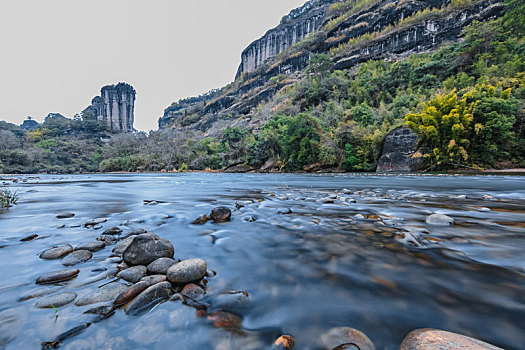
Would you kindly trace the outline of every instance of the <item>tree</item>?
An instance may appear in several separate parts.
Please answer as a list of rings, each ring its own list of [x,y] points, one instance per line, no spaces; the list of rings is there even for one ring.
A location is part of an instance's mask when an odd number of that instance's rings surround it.
[[[422,113],[416,114],[409,114],[405,117],[408,127],[415,131],[419,138],[420,142],[426,149],[425,157],[429,157],[435,164],[441,167],[448,167],[453,163],[460,163],[466,161],[468,158],[467,148],[469,144],[468,136],[473,119],[473,105],[468,105],[466,99],[458,100],[458,96],[455,90],[443,96],[438,94],[434,99],[423,104],[423,109]]]
[[[521,0],[505,0],[504,4],[505,6],[505,13],[503,17],[503,21],[505,26],[509,31],[515,35],[518,42],[525,34],[525,1]]]

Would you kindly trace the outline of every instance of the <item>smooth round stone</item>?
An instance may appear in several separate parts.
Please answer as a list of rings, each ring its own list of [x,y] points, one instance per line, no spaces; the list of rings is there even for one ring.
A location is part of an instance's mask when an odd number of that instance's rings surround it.
[[[201,215],[194,220],[191,224],[196,225],[200,225],[204,224],[209,220],[208,216],[204,214],[205,215]]]
[[[20,239],[21,242],[24,242],[33,240],[37,238],[39,236],[36,234],[32,234],[27,236],[26,236]]]
[[[114,302],[114,305],[118,307],[127,303],[132,300],[145,290],[151,286],[152,285],[146,282],[139,282],[129,287],[118,295]]]
[[[292,212],[292,210],[288,208],[278,208],[277,210],[277,214],[291,214]]]
[[[295,343],[294,338],[289,335],[281,335],[274,343],[272,349],[276,349],[283,350],[294,348],[293,347]]]
[[[426,218],[426,223],[430,225],[439,226],[449,226],[453,224],[454,223],[454,219],[446,215],[442,214],[432,214]]]
[[[137,265],[139,266],[134,266],[121,271],[117,274],[117,278],[118,277],[132,283],[136,283],[137,282],[146,275],[147,269],[146,267],[142,265]]]
[[[156,275],[165,275],[170,267],[177,263],[177,261],[171,258],[160,258],[150,263],[147,267],[147,271],[149,274]]]
[[[107,221],[107,218],[97,218],[99,219],[94,219],[89,221],[85,223],[84,224],[85,227],[98,225]]]
[[[222,206],[213,209],[210,215],[211,219],[216,223],[225,222],[229,221],[231,217],[231,212],[229,208]]]
[[[53,308],[53,307],[57,308],[68,304],[72,302],[76,298],[77,294],[73,293],[61,293],[44,297],[37,301],[38,302],[34,305],[38,308]]]
[[[181,295],[192,299],[198,299],[204,296],[205,292],[202,288],[194,284],[189,284],[185,286],[181,292]]]
[[[122,255],[133,239],[133,236],[132,236],[125,239],[120,243],[116,246],[114,247],[112,251],[116,254]]]
[[[169,241],[154,234],[147,233],[134,236],[131,242],[122,254],[125,262],[130,266],[137,265],[147,265],[159,258],[165,257],[169,258],[173,258],[174,252],[174,247]]]
[[[62,244],[64,245],[55,246],[44,251],[38,256],[42,259],[50,260],[57,259],[58,259],[72,252],[73,252],[73,247],[69,244]]]
[[[125,234],[121,236],[121,239],[125,239],[129,237],[141,234],[147,233],[147,231],[145,229],[141,228],[135,228]]]
[[[61,213],[57,215],[56,214],[56,218],[60,219],[64,219],[74,217],[75,215],[74,213],[70,212],[64,212],[66,213]]]
[[[118,227],[113,227],[104,231],[103,234],[108,235],[117,235],[121,233],[123,231]]]
[[[89,305],[102,302],[113,302],[118,296],[121,293],[128,288],[126,285],[118,283],[111,283],[99,288],[94,291],[79,298],[75,303],[76,306],[82,306]]]
[[[85,250],[89,251],[94,252],[104,249],[106,246],[104,242],[98,241],[94,241],[94,242],[83,244],[80,245],[74,248],[75,251],[80,250]]]
[[[208,320],[212,321],[214,326],[218,328],[231,329],[237,329],[241,328],[242,322],[242,318],[237,315],[233,314],[229,312],[222,311],[218,311],[208,315]]]
[[[65,269],[67,270],[62,270],[49,273],[46,273],[39,276],[36,281],[37,284],[44,284],[55,283],[69,280],[77,276],[80,270],[76,269]]]
[[[114,308],[112,304],[108,304],[110,305],[103,305],[94,307],[84,312],[84,314],[93,314],[105,316],[109,314],[113,311],[114,311]]]
[[[202,259],[188,259],[180,262],[170,267],[167,272],[167,277],[170,282],[177,283],[187,283],[199,280],[203,278],[206,274],[207,268],[206,262]]]
[[[140,282],[145,282],[150,284],[151,285],[166,281],[167,279],[166,275],[149,275],[151,276],[146,276],[141,279]]]
[[[337,348],[340,349],[346,349],[340,346],[345,346],[350,344],[354,344],[361,350],[375,350],[375,346],[366,335],[359,331],[355,329],[348,327],[337,327],[333,328],[326,333],[321,336],[322,343],[326,348],[331,349]]]
[[[134,314],[141,311],[141,310],[150,305],[155,301],[159,299],[167,299],[172,295],[171,284],[168,282],[161,282],[150,287],[145,290],[140,294],[127,306],[125,310],[126,314]]]
[[[77,250],[68,255],[60,261],[65,266],[73,266],[87,261],[91,259],[92,258],[92,254],[90,251],[86,250]]]
[[[95,239],[98,241],[104,242],[106,246],[112,245],[117,243],[118,242],[117,238],[114,237],[110,235],[102,235],[99,237]]]
[[[450,332],[434,329],[417,329],[410,332],[405,338],[400,346],[400,350],[432,350],[436,349],[445,350],[502,350],[501,348],[473,338]]]

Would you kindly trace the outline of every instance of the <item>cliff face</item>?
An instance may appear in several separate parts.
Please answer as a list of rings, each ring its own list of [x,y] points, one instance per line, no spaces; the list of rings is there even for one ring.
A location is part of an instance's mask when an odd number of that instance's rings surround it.
[[[339,6],[342,1],[326,0],[313,0],[284,17],[279,26],[269,31],[243,51],[241,64],[235,81],[225,88],[194,98],[186,99],[173,104],[165,110],[164,116],[159,120],[159,127],[176,129],[180,131],[191,130],[206,136],[218,136],[227,126],[236,126],[254,129],[261,127],[266,121],[256,117],[254,111],[261,103],[270,100],[281,88],[303,79],[311,55],[315,53],[326,53],[334,63],[334,69],[350,69],[362,62],[372,59],[398,59],[414,53],[433,50],[443,43],[459,40],[462,29],[475,20],[486,20],[500,14],[503,0],[472,0],[466,5],[455,6],[448,0],[370,0],[355,2],[343,2],[351,8],[343,15],[334,12],[333,8]]]
[[[133,132],[134,114],[134,105],[136,93],[134,89],[131,85],[124,83],[118,83],[120,84],[104,86],[101,90],[101,96],[93,98],[91,106],[87,108],[91,113],[91,118],[107,123],[108,129],[127,133],[129,132]]]
[[[241,55],[241,62],[236,77],[237,79],[243,73],[254,71],[269,59],[288,49],[293,45],[299,42],[307,36],[321,28],[325,21],[328,7],[339,0],[313,0],[307,2],[301,7],[290,12],[290,14],[282,18],[281,22],[277,27],[270,30],[261,38],[255,41],[244,50]]]

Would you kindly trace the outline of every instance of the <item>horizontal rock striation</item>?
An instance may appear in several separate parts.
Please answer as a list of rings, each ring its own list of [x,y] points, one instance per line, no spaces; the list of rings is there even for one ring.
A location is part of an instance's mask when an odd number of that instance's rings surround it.
[[[191,133],[192,138],[207,136],[219,136],[224,128],[231,126],[253,129],[260,129],[272,115],[267,113],[264,120],[254,111],[284,87],[295,83],[303,77],[311,55],[315,53],[324,53],[330,56],[334,64],[334,69],[350,69],[361,63],[371,59],[383,59],[396,60],[418,52],[430,51],[445,42],[458,41],[463,28],[476,20],[486,20],[499,15],[502,9],[502,0],[472,0],[470,5],[452,6],[450,0],[373,0],[357,3],[354,9],[339,17],[329,7],[337,1],[325,0],[309,1],[303,6],[284,17],[279,26],[267,32],[265,36],[251,44],[242,54],[242,62],[235,81],[227,87],[200,96],[179,101],[166,109],[163,117],[159,119],[159,128],[170,128],[175,133]],[[299,39],[311,35],[306,41]]]

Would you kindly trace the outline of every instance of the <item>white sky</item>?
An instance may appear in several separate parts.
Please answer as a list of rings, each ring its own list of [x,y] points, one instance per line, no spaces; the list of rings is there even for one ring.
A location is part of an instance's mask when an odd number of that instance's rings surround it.
[[[49,112],[57,112],[70,117],[87,107],[93,97],[99,94],[101,86],[122,81],[132,84],[137,91],[134,128],[147,131],[157,128],[157,121],[165,108],[178,99],[201,94],[211,89],[221,87],[232,81],[240,62],[241,51],[250,43],[278,24],[282,16],[306,2],[303,0],[43,0],[0,0],[0,119],[19,124],[29,115],[40,122]]]

